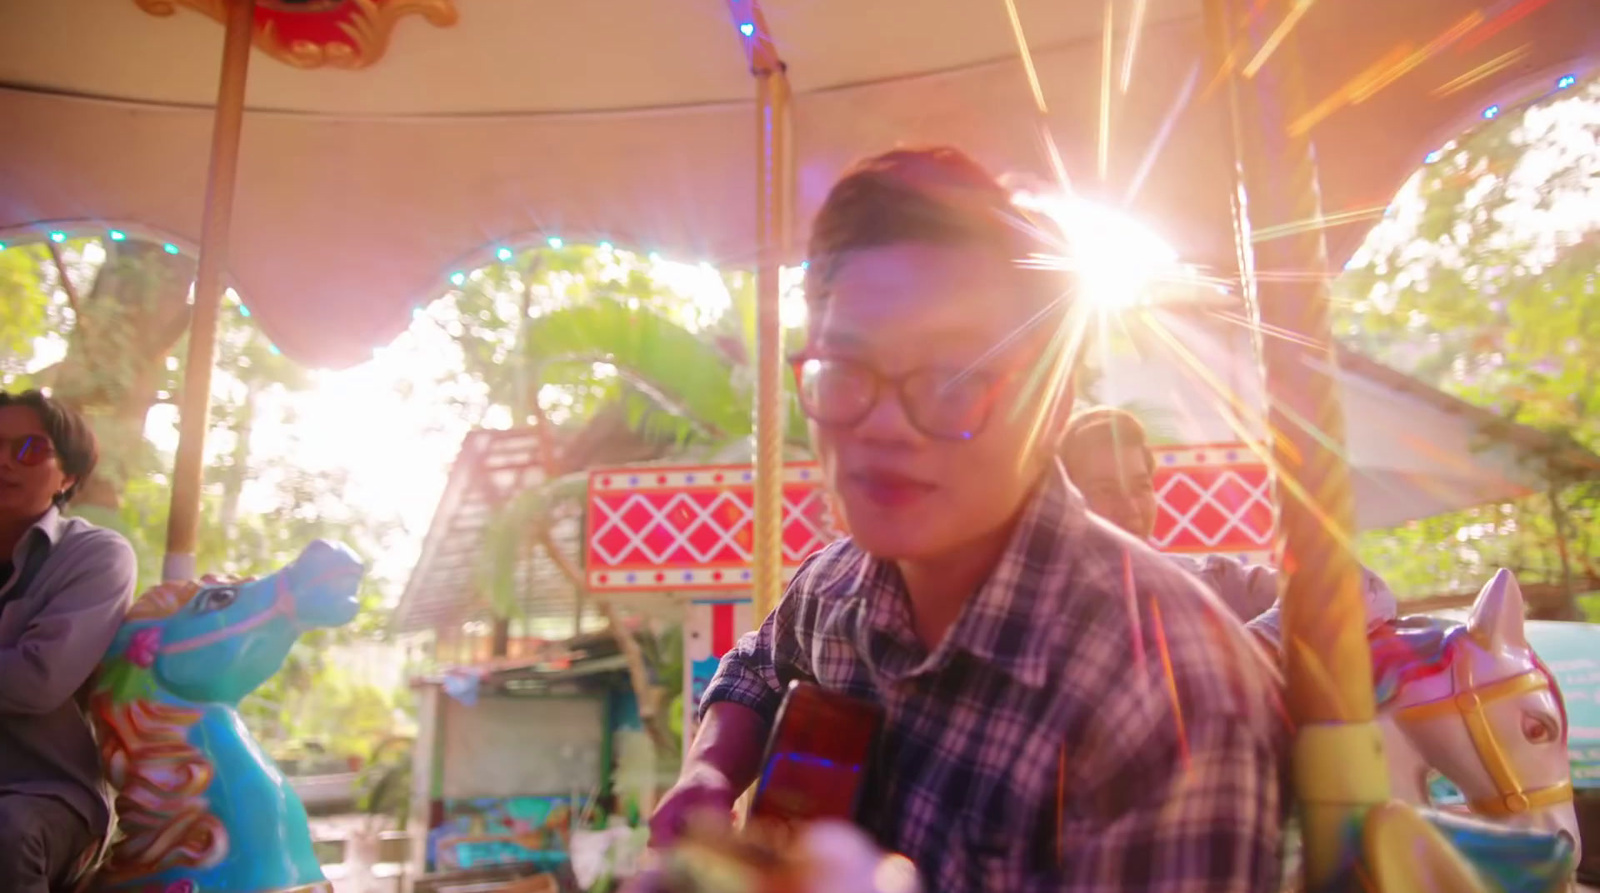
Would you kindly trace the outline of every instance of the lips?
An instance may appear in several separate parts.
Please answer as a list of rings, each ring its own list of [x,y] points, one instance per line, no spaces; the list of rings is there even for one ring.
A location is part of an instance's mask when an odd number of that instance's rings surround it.
[[[938,488],[935,484],[897,472],[884,469],[869,469],[852,473],[847,476],[849,488],[872,504],[884,509],[903,509],[915,505]]]

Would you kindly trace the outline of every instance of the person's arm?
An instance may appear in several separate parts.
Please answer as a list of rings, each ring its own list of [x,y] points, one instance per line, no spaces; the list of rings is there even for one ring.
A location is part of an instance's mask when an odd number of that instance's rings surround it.
[[[1141,893],[1276,893],[1282,888],[1282,768],[1273,740],[1254,723],[1235,716],[1211,714],[1190,717],[1182,729],[1168,722],[1128,753],[1107,763],[1092,761],[1111,774],[1099,780],[1095,806],[1065,818],[1060,861],[1067,891],[1137,890]]]
[[[789,681],[812,678],[805,642],[810,638],[802,628],[813,607],[807,589],[812,567],[802,565],[779,604],[756,631],[744,635],[722,659],[702,698],[696,738],[684,758],[683,775],[687,777],[709,768],[721,774],[737,791],[754,782],[767,738]]]
[[[15,645],[0,647],[0,714],[46,714],[67,702],[86,681],[104,655],[123,621],[136,581],[136,557],[125,539],[111,531],[95,530],[90,541],[74,545],[75,560],[59,583],[52,582],[43,609],[32,619]]]
[[[1367,627],[1369,631],[1396,619],[1398,615],[1397,599],[1384,581],[1374,573],[1363,566],[1361,572],[1362,595],[1367,617]],[[1281,602],[1276,599],[1268,610],[1246,623],[1250,630],[1264,637],[1275,645],[1281,647],[1282,631]],[[1272,573],[1275,588],[1278,574],[1274,569]]]

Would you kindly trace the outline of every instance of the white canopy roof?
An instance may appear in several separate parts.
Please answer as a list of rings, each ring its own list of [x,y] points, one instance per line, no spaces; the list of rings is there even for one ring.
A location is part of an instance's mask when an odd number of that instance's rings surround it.
[[[455,0],[456,24],[437,28],[418,15],[400,18],[383,59],[360,71],[299,70],[258,53],[251,66],[230,271],[263,326],[285,352],[316,365],[354,363],[405,328],[410,309],[441,293],[451,272],[514,240],[588,239],[722,264],[749,264],[755,245],[754,89],[741,45],[748,0],[607,0],[603,3]],[[1017,0],[1051,114],[1037,114],[1001,0],[766,0],[761,10],[796,91],[794,232],[799,233],[837,173],[854,159],[899,143],[951,142],[965,147],[995,169],[1048,174],[1040,126],[1048,126],[1080,191],[1129,206],[1191,261],[1231,268],[1231,156],[1221,102],[1207,91],[1199,0],[1116,0],[1112,76],[1120,80],[1135,6],[1144,9],[1126,91],[1113,84],[1106,177],[1097,174],[1102,62],[1101,3]],[[188,6],[220,7],[218,0],[54,0],[0,3],[0,240],[55,228],[123,228],[191,249],[198,241],[222,28]],[[1325,212],[1332,214],[1381,208],[1426,152],[1467,125],[1489,102],[1508,103],[1545,89],[1598,48],[1600,3],[1564,0],[1481,11],[1469,0],[1344,0],[1314,4],[1297,27],[1312,104],[1335,98],[1315,134]],[[1366,227],[1360,214],[1327,232],[1335,263],[1347,256]],[[1386,72],[1396,77],[1355,105],[1336,98]],[[450,17],[447,0],[408,0],[404,5]],[[175,15],[157,18],[140,7],[176,7]]]

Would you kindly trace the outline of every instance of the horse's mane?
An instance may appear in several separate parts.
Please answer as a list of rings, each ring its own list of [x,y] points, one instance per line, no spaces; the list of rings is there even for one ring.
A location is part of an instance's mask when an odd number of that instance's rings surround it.
[[[116,792],[116,813],[121,838],[114,844],[107,867],[112,879],[141,877],[174,867],[205,867],[216,863],[227,851],[226,828],[212,812],[204,793],[212,779],[213,767],[205,755],[186,740],[186,731],[204,715],[200,709],[136,698],[118,705],[107,691],[96,691],[90,702],[99,732],[101,756],[108,780]],[[192,581],[165,582],[147,591],[129,608],[128,623],[161,622],[188,604],[203,584]]]
[[[1420,679],[1429,678],[1448,669],[1452,644],[1465,628],[1462,624],[1429,616],[1408,616],[1383,625],[1369,634],[1375,695],[1378,706],[1387,705],[1407,685]]]

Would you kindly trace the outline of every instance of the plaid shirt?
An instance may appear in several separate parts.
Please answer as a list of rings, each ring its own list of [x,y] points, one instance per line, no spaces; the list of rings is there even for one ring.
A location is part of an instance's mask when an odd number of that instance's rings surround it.
[[[1276,672],[1216,598],[1164,557],[1091,515],[1059,467],[1040,485],[998,566],[931,654],[917,639],[903,586],[892,564],[869,557],[848,539],[833,544],[803,563],[775,612],[724,657],[700,708],[728,700],[772,718],[791,679],[804,679],[884,706],[885,732],[863,798],[863,823],[885,847],[909,856],[935,893],[1046,891],[1173,893],[1276,893],[1280,885],[1287,732],[1279,701]]]

